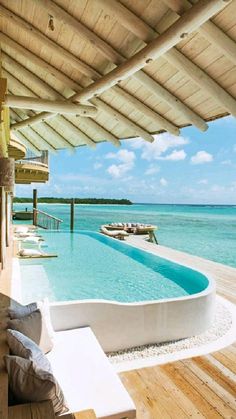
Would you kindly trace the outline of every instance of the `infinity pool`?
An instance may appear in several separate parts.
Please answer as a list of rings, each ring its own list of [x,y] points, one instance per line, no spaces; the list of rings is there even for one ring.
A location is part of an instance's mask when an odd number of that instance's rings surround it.
[[[50,259],[21,260],[20,264],[22,283],[22,301],[27,302],[48,296],[51,301],[98,299],[129,303],[147,301],[179,298],[199,293],[205,290],[209,284],[207,277],[199,272],[167,260],[94,232],[81,231],[72,234],[67,232],[42,232],[47,246],[44,250],[49,253],[56,253],[59,257]]]

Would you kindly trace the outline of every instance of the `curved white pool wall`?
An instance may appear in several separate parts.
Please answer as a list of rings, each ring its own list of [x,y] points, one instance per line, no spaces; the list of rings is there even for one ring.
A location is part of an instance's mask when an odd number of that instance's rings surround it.
[[[209,283],[207,288],[200,293],[178,298],[136,303],[123,303],[100,300],[84,300],[67,302],[51,303],[51,314],[53,326],[56,331],[86,326],[90,326],[94,332],[105,352],[121,350],[141,345],[164,342],[188,337],[202,333],[209,328],[214,318],[215,310],[215,282],[207,276]]]

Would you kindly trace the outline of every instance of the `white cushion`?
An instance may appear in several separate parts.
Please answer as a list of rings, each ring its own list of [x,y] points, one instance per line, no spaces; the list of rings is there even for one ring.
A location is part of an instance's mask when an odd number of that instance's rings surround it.
[[[17,319],[21,319],[23,323],[19,322],[12,323],[20,325],[24,323],[24,317],[25,320],[29,319],[29,315],[32,314],[39,309],[41,314],[42,323],[42,327],[40,327],[41,340],[42,340],[41,349],[42,347],[46,353],[52,348],[54,339],[54,332],[53,327],[51,321],[50,313],[49,302],[48,298],[46,298],[41,301],[31,303],[27,305],[22,305],[16,301],[12,300],[11,306],[8,311],[9,316],[12,320]],[[32,333],[36,332],[33,329]],[[36,342],[37,344],[40,342]]]
[[[51,364],[53,373],[58,382],[61,387],[71,412],[75,412],[93,408],[98,418],[120,419],[125,417],[130,418],[135,418],[136,414],[135,407],[133,402],[113,368],[92,331],[89,327],[57,332],[55,334],[54,346],[51,352],[46,355]]]
[[[116,235],[125,236],[129,236],[129,235],[126,231],[120,230],[114,230],[110,232],[109,232],[111,236],[118,236]]]
[[[41,369],[34,361],[15,356],[5,355],[4,358],[5,365],[9,376],[9,385],[12,392],[16,399],[21,402],[39,402],[47,400],[51,400],[56,415],[64,413],[68,411],[68,407],[61,389],[55,378],[50,371]]]
[[[33,236],[28,236],[24,238],[23,242],[37,244],[41,241],[43,240],[39,237]]]
[[[17,227],[16,227],[14,231],[16,232],[14,233],[27,233],[29,229],[28,228],[27,226],[19,226]]]
[[[22,249],[19,251],[19,255],[21,256],[25,256],[29,257],[34,256],[41,256],[42,254],[42,252],[36,249]]]

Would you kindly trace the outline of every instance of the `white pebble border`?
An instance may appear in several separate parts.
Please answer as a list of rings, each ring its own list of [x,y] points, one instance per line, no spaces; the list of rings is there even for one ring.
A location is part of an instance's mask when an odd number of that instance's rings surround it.
[[[162,355],[171,354],[175,352],[198,347],[215,341],[219,339],[225,335],[230,329],[232,324],[232,315],[230,311],[224,305],[217,301],[216,309],[216,313],[214,321],[211,327],[205,332],[199,335],[193,337],[165,343],[145,345],[129,349],[111,353],[107,354],[112,364],[118,364],[122,362],[151,358],[152,357],[157,357]]]

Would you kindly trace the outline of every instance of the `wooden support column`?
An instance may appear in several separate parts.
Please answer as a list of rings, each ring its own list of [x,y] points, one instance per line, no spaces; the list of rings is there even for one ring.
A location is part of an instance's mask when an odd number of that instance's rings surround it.
[[[8,192],[13,192],[15,179],[15,163],[13,158],[7,158],[2,157],[0,160],[0,260],[2,269],[6,268],[5,267],[6,249],[7,243],[9,238],[7,230],[7,208],[6,197]]]
[[[70,207],[70,230],[73,231],[74,231],[74,209],[75,201],[72,197]]]
[[[0,186],[0,219],[1,217],[0,224],[0,258],[1,268],[3,269],[5,268],[6,248],[6,232],[5,225],[6,227],[5,220],[6,222],[5,215],[5,192],[4,187]]]
[[[37,225],[37,212],[35,211],[37,208],[37,189],[33,189],[33,225]]]
[[[5,197],[5,204],[6,222],[6,246],[9,247],[10,243],[10,231],[11,213],[11,200],[10,202],[11,197],[10,193],[6,192]]]

